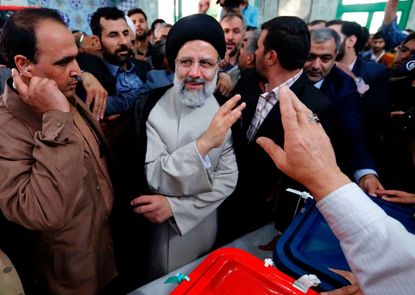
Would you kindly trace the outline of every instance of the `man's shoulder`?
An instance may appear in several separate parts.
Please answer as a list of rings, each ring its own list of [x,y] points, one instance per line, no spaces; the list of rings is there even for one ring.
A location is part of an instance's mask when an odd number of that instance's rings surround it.
[[[331,84],[335,89],[340,90],[342,89],[349,88],[355,89],[356,87],[355,83],[353,78],[349,76],[346,72],[342,71],[339,67],[334,66],[330,72],[326,77],[323,84]]]
[[[6,123],[10,121],[14,118],[13,114],[8,110],[4,103],[3,96],[0,96],[0,129],[3,130],[5,129],[3,128]]]
[[[389,77],[389,70],[384,64],[371,62],[372,61],[367,61],[360,58],[359,57],[356,61],[355,65],[352,70],[355,75],[359,77],[362,77],[366,83],[370,83],[374,81],[374,80],[383,79],[388,79]]]
[[[291,89],[304,104],[313,111],[316,112],[324,111],[331,106],[331,100],[321,91],[314,86],[308,79],[304,72],[295,83],[291,87]]]

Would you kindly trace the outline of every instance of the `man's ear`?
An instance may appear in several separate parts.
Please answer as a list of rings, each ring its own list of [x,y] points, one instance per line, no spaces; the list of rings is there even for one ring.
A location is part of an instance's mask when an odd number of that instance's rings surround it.
[[[350,48],[354,48],[355,45],[357,41],[357,37],[354,35],[350,35],[352,36],[347,37],[346,42],[346,47]]]
[[[94,47],[98,50],[102,50],[102,45],[99,37],[95,35],[92,35],[91,37],[93,42],[96,46]]]
[[[21,76],[28,77],[26,78],[30,78],[32,77],[31,68],[32,62],[28,60],[25,56],[21,55],[16,55],[14,58],[14,59],[16,66],[17,69]]]
[[[278,57],[278,55],[275,50],[269,50],[266,54],[266,61],[269,66],[270,66],[278,62],[279,62]]]
[[[248,53],[247,56],[247,61],[248,65],[256,67],[255,66],[255,53]]]

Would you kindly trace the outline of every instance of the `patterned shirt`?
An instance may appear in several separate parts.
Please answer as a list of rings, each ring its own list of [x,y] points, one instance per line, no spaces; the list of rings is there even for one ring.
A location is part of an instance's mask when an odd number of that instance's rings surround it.
[[[280,88],[284,86],[290,87],[296,82],[303,72],[302,70],[291,78],[275,88],[272,91],[261,94],[258,101],[255,114],[247,131],[246,135],[249,143],[254,139],[257,132],[259,128],[267,116],[278,100],[278,96]]]

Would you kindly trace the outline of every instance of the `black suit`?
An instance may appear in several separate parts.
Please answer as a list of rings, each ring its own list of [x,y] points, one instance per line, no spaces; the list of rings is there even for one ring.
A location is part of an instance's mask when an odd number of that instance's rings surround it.
[[[251,70],[245,73],[240,79],[232,92],[241,95],[241,101],[247,104],[240,120],[234,124],[233,130],[234,145],[240,174],[237,187],[234,194],[225,201],[221,211],[222,224],[220,230],[226,231],[221,236],[234,234],[239,235],[259,227],[276,217],[277,226],[282,229],[290,223],[297,199],[292,196],[278,197],[286,187],[295,185],[293,181],[284,176],[282,172],[278,170],[270,158],[255,141],[258,137],[263,136],[269,137],[282,147],[284,140],[284,133],[281,120],[279,102],[273,107],[259,128],[254,140],[248,144],[246,134],[255,112],[259,96],[262,92],[259,86],[261,78],[256,72]],[[291,89],[307,107],[319,116],[324,127],[327,121],[331,104],[330,100],[310,83],[303,73],[296,82],[292,85]],[[267,200],[272,196],[272,200],[276,194],[275,200],[271,202]],[[275,201],[279,203],[275,206]]]
[[[356,170],[363,169],[376,169],[374,161],[367,147],[362,120],[363,120],[360,104],[361,99],[356,87],[354,80],[344,72],[335,66],[334,66],[322,83],[320,90],[330,98],[333,104],[333,109],[335,113],[333,129],[340,131],[333,133],[330,138],[336,152],[337,163],[342,170],[351,177]]]

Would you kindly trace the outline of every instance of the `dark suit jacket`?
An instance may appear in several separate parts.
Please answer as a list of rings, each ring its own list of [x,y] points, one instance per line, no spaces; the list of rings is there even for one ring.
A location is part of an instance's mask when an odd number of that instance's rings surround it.
[[[357,90],[354,80],[344,72],[336,67],[335,66],[325,78],[320,90],[330,98],[333,104],[334,115],[333,118],[333,127],[337,132],[331,133],[331,138],[336,154],[337,161],[342,170],[351,176],[357,169],[371,169],[375,170],[375,164],[369,151],[366,142],[362,121],[362,114],[360,110],[360,96]]]
[[[358,57],[353,67],[352,71],[357,77],[361,77],[370,88],[360,99],[364,123],[366,128],[376,128],[388,117],[390,109],[389,88],[389,83],[390,73],[388,69],[385,65],[371,62],[365,61]]]
[[[294,183],[283,175],[276,167],[270,158],[255,141],[247,143],[246,134],[255,112],[258,99],[262,92],[259,86],[261,78],[254,70],[245,73],[240,79],[232,92],[241,95],[241,101],[247,104],[240,120],[233,125],[234,146],[240,173],[237,187],[234,195],[225,201],[222,217],[231,223],[237,219],[237,224],[232,225],[232,231],[242,233],[256,228],[271,220],[273,216],[274,205],[267,201],[271,195],[280,194],[283,189]],[[331,101],[310,83],[304,73],[292,86],[291,89],[305,105],[320,117],[324,127],[329,119],[329,111],[331,107]],[[261,136],[271,137],[278,145],[283,145],[284,135],[280,113],[279,103],[277,103],[267,116],[257,132],[255,139]],[[285,198],[276,198],[278,203],[277,208],[286,211],[291,218],[294,210],[286,210],[287,206],[292,209],[292,204],[287,205],[283,204]],[[278,218],[280,217],[284,227],[292,220],[288,216],[284,217],[277,212]],[[290,200],[297,202],[297,198],[289,196]]]

